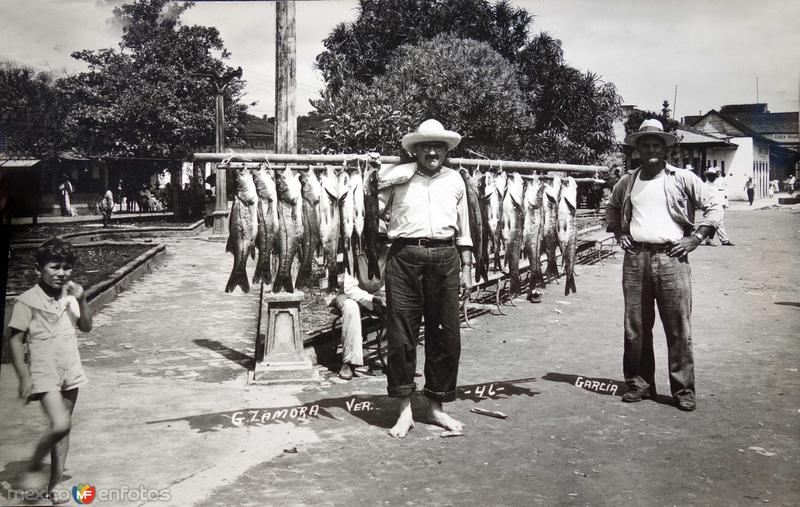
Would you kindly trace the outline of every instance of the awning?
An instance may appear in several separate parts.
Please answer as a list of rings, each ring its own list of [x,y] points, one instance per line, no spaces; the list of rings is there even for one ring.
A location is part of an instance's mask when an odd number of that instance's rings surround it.
[[[0,159],[0,168],[28,168],[33,167],[38,164],[43,160],[40,159]]]
[[[737,146],[721,138],[714,137],[710,135],[702,134],[681,129],[677,129],[674,133],[680,138],[679,145],[681,146],[690,145],[712,147],[726,147],[736,149]]]

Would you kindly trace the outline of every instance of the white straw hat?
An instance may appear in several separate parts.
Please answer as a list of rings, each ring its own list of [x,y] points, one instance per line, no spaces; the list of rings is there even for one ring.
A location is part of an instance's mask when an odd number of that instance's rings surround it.
[[[406,134],[402,139],[401,143],[403,148],[408,152],[412,152],[414,145],[423,142],[442,142],[447,144],[448,151],[453,149],[460,143],[461,135],[453,131],[446,130],[439,121],[432,119],[428,119],[421,124],[416,131]]]
[[[636,133],[629,134],[625,139],[625,144],[633,147],[637,147],[636,143],[640,137],[649,135],[659,137],[664,140],[667,147],[674,145],[678,142],[678,138],[672,134],[664,132],[663,126],[661,122],[655,119],[648,119],[643,121]]]

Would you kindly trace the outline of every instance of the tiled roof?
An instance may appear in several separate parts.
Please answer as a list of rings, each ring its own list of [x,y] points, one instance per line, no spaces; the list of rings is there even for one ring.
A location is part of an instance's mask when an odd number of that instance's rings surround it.
[[[760,134],[789,133],[796,133],[800,132],[800,114],[796,112],[766,113],[732,113],[728,112],[723,115],[733,117],[752,130]]]

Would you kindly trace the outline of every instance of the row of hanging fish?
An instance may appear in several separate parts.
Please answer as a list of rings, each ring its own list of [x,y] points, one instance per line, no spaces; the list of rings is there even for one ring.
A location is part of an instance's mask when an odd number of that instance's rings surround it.
[[[523,178],[519,173],[493,172],[478,173],[472,178],[465,169],[459,169],[466,186],[470,215],[476,281],[488,280],[490,246],[493,254],[495,272],[502,269],[500,254],[502,244],[505,250],[505,260],[510,279],[510,293],[517,296],[521,291],[519,267],[521,255],[530,260],[530,280],[527,297],[532,300],[534,288],[544,286],[545,275],[558,278],[557,249],[561,251],[566,280],[565,295],[576,292],[574,274],[577,240],[576,218],[577,206],[577,183],[572,177],[562,178],[554,175],[549,183],[537,177]],[[546,271],[542,274],[540,259],[542,254],[546,254],[547,262]],[[477,200],[478,211],[474,208]]]
[[[356,257],[362,250],[367,257],[368,275],[370,279],[380,276],[377,250],[379,225],[378,174],[380,159],[374,159],[365,167],[338,171],[329,165],[317,176],[311,170],[296,175],[290,168],[279,171],[272,171],[263,165],[256,169],[235,169],[236,194],[229,218],[229,234],[226,250],[234,255],[234,263],[225,291],[230,293],[238,286],[244,292],[249,292],[250,285],[246,268],[248,258],[257,259],[252,283],[272,284],[272,292],[293,292],[295,286],[307,286],[310,282],[314,260],[321,246],[323,262],[328,272],[328,289],[335,290],[338,286],[338,254],[342,252],[346,271],[353,273],[357,266]],[[296,256],[299,260],[296,280],[292,281],[292,266]],[[277,272],[272,276],[273,254],[277,256]]]

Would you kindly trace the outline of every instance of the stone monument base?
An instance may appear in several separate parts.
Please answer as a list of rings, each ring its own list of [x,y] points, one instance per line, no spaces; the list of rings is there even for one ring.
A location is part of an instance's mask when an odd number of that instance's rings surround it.
[[[248,380],[252,384],[307,383],[318,383],[320,379],[318,371],[304,353],[303,344],[300,332],[299,307],[305,295],[301,292],[297,291],[293,293],[262,293],[261,310],[257,335],[255,368]]]

